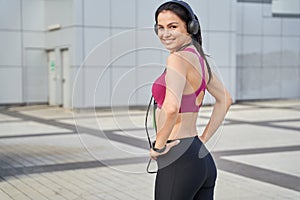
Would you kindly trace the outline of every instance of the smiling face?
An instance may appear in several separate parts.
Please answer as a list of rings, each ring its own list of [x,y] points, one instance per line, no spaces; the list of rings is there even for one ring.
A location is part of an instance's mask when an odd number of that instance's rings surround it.
[[[163,45],[171,52],[175,51],[185,44],[191,42],[191,38],[189,33],[187,31],[186,25],[184,21],[183,21],[173,12],[169,10],[164,10],[158,14],[157,18],[158,36]]]

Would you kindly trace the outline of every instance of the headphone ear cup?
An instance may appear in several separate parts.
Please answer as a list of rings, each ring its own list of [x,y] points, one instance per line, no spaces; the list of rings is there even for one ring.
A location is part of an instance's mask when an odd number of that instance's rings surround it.
[[[188,26],[188,32],[193,35],[197,34],[199,30],[199,24],[197,20],[194,20],[190,21],[190,22]]]
[[[157,36],[158,34],[158,28],[157,24],[154,24],[154,30],[156,34]]]

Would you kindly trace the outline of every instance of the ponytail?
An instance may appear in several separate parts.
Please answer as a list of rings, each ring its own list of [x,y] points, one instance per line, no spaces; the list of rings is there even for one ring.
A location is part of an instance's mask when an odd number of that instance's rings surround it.
[[[196,34],[192,36],[192,40],[193,44],[194,45],[201,56],[205,61],[207,68],[209,76],[209,78],[207,84],[209,84],[209,83],[213,77],[211,69],[209,64],[206,58],[206,56],[209,56],[205,54],[202,47],[202,38],[200,24],[199,25],[199,30]],[[195,16],[195,17],[198,22],[198,19],[196,15]]]

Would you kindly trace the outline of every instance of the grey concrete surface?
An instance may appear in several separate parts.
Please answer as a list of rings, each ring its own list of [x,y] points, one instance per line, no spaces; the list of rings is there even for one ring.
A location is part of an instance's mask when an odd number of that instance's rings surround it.
[[[74,112],[57,107],[35,106],[0,108],[0,200],[25,200],[29,199],[40,200],[60,200],[133,199],[144,200],[153,199],[153,190],[155,175],[147,174],[145,170],[148,160],[148,145],[144,129],[144,109],[83,110]],[[215,192],[215,200],[251,200],[255,199],[264,200],[300,199],[300,100],[282,100],[275,101],[241,102],[232,106],[223,124],[207,146],[212,153],[218,167],[218,177]],[[203,130],[212,110],[211,106],[206,106],[201,109],[198,122],[199,134]],[[154,137],[154,133],[149,119],[150,134]]]

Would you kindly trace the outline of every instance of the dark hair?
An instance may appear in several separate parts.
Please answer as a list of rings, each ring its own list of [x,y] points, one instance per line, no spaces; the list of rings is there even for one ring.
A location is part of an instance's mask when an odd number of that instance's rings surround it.
[[[156,11],[155,16],[155,21],[157,25],[157,18],[160,12],[167,10],[171,11],[177,15],[181,20],[185,22],[186,28],[187,28],[188,23],[192,20],[188,10],[182,6],[176,3],[170,2],[168,2],[159,7]],[[212,77],[212,72],[209,64],[206,58],[206,54],[204,52],[202,46],[202,38],[200,24],[196,15],[194,15],[199,24],[199,31],[194,35],[192,35],[192,42],[193,44],[196,48],[199,53],[205,61],[208,70],[209,76],[208,83],[209,83]]]

